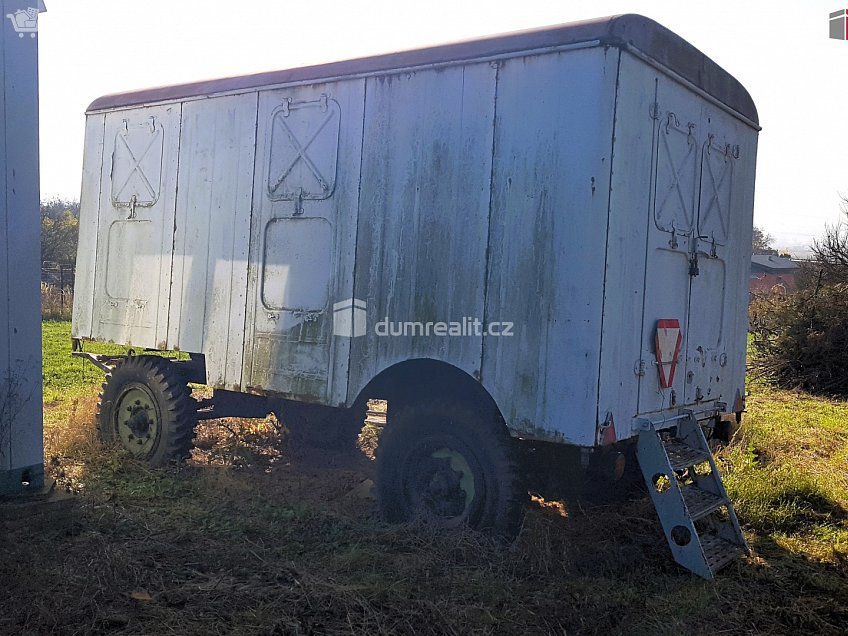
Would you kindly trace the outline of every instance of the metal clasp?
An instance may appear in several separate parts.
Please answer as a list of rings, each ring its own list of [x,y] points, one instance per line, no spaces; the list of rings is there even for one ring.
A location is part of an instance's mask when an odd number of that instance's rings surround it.
[[[300,216],[304,214],[303,203],[303,191],[302,187],[298,187],[296,194],[294,198],[295,209],[292,216]]]
[[[672,249],[678,249],[678,244],[675,225],[674,220],[672,220],[671,225],[671,229],[672,237],[669,244]]]

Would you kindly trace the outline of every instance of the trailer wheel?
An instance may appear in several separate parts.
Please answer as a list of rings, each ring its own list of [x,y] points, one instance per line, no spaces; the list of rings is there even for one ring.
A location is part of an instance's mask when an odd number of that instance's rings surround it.
[[[463,404],[438,405],[434,403],[407,406],[392,414],[377,449],[377,499],[383,518],[392,523],[419,521],[441,527],[456,527],[464,525],[510,538],[517,533],[523,514],[527,491],[522,487],[511,439],[502,421],[487,417]]]
[[[162,466],[173,460],[181,460],[189,457],[197,416],[196,409],[185,380],[178,374],[167,359],[154,356],[132,356],[124,359],[107,375],[101,391],[97,412],[98,429],[102,440],[108,443],[116,443],[136,457],[155,467]]]

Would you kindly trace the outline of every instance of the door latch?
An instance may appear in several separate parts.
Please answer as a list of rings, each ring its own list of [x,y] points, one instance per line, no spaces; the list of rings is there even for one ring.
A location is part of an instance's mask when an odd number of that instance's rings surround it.
[[[694,253],[692,253],[689,259],[689,277],[695,277],[699,275],[698,255],[696,250]]]

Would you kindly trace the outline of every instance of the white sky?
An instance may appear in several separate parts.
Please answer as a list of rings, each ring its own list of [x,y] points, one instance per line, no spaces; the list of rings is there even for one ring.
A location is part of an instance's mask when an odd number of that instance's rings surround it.
[[[848,195],[848,126],[845,118],[848,101],[848,42],[828,39],[828,14],[848,5],[837,1],[776,2],[711,0],[707,2],[655,1],[430,0],[424,3],[372,1],[279,2],[256,0],[244,4],[196,0],[46,0],[48,11],[39,18],[40,57],[41,179],[42,197],[79,198],[85,107],[96,97],[113,92],[318,63],[620,13],[640,13],[654,19],[694,44],[741,81],[755,99],[763,129],[760,137],[754,222],[776,237],[777,247],[797,247],[821,235],[825,224],[839,221],[839,192]]]

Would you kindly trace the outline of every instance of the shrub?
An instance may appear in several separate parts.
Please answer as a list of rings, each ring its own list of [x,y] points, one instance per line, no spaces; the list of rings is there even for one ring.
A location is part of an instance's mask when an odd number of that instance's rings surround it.
[[[781,387],[802,389],[819,394],[846,396],[848,392],[848,283],[824,285],[819,283],[793,294],[772,293],[758,296],[752,301],[750,309],[751,328],[755,353],[751,366],[755,373]]]

